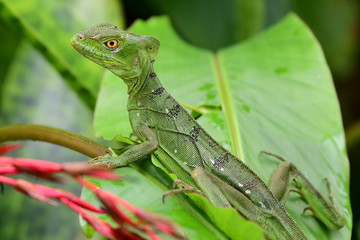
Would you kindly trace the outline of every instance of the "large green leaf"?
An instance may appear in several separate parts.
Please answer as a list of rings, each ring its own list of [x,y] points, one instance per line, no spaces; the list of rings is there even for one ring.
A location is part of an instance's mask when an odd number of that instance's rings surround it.
[[[331,77],[321,49],[311,32],[295,15],[289,15],[282,21],[267,31],[247,41],[222,50],[214,55],[207,51],[193,47],[180,40],[171,28],[168,18],[153,18],[147,22],[138,21],[130,30],[136,33],[155,36],[161,41],[161,48],[155,66],[156,72],[166,89],[179,101],[188,105],[211,104],[221,104],[223,111],[209,113],[200,117],[199,122],[208,132],[222,143],[230,144],[234,152],[266,181],[278,162],[260,154],[262,150],[270,151],[294,162],[298,167],[324,195],[328,196],[323,180],[326,176],[333,186],[335,197],[346,222],[346,226],[339,231],[330,232],[311,216],[301,214],[305,204],[296,194],[291,194],[286,205],[291,214],[310,239],[349,239],[352,225],[348,188],[348,162],[344,142],[344,136],[339,108]],[[95,127],[99,136],[110,139],[119,134],[127,137],[131,132],[126,111],[126,90],[122,80],[109,73],[104,80],[98,101],[95,119]],[[216,223],[219,228],[224,229],[224,225]]]
[[[174,27],[181,37],[188,42],[194,45],[214,51],[230,45],[238,41],[243,40],[252,36],[261,30],[266,15],[264,9],[266,5],[266,1],[262,0],[229,0],[225,1],[211,0],[199,0],[195,1],[191,0],[174,1],[162,0],[138,0],[131,3],[126,3],[128,11],[138,11],[138,5],[143,4],[145,8],[156,9],[157,12],[168,15]]]
[[[229,239],[225,236],[234,236],[234,239],[242,239],[247,235],[246,231],[250,231],[254,233],[253,237],[248,239],[262,239],[262,231],[255,224],[243,221],[235,222],[238,217],[237,213],[231,209],[222,209],[219,211],[208,203],[205,199],[199,199],[204,208],[208,208],[214,214],[221,214],[216,217],[221,217],[222,222],[226,223],[229,228],[224,230],[229,233],[226,235],[217,229],[205,215],[185,198],[181,198],[178,196],[167,197],[164,205],[161,201],[165,189],[160,186],[158,180],[166,181],[170,188],[171,179],[164,178],[162,170],[154,168],[150,161],[146,161],[140,164],[141,168],[133,165],[134,169],[127,167],[116,169],[116,173],[124,177],[124,182],[103,181],[93,180],[93,183],[106,190],[121,197],[135,206],[163,215],[180,225],[182,230],[188,239]],[[82,199],[95,205],[99,205],[99,202],[89,190],[84,189],[82,195]],[[89,225],[83,221],[81,223],[86,229]],[[167,237],[161,235],[162,239]],[[110,219],[106,215],[105,219]]]
[[[221,92],[224,104],[224,110],[230,130],[231,139],[240,139],[239,144],[241,158],[249,164],[264,180],[269,178],[272,167],[263,161],[259,161],[259,152],[265,150],[278,154],[295,163],[309,178],[316,187],[324,186],[322,190],[326,190],[323,179],[328,178],[334,187],[334,194],[348,225],[338,232],[330,232],[325,229],[312,217],[304,217],[301,210],[307,206],[297,196],[292,196],[287,204],[289,211],[308,236],[313,239],[348,239],[350,235],[351,223],[351,218],[348,189],[348,161],[345,148],[344,136],[339,108],[331,77],[320,47],[314,37],[297,17],[290,15],[285,20],[268,31],[242,44],[221,51],[215,58],[215,68],[220,72],[218,81],[223,87]],[[324,196],[328,196],[327,191],[321,191]]]

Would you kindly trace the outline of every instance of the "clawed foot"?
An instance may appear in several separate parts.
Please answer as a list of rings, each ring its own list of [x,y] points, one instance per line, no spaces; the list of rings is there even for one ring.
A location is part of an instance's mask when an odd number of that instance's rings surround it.
[[[172,190],[166,191],[163,195],[162,200],[164,204],[165,202],[165,198],[170,195],[174,194],[185,193],[193,193],[198,194],[206,198],[206,196],[199,190],[198,190],[182,181],[178,179],[174,181],[172,186]],[[177,186],[181,186],[184,188],[178,189],[173,189]]]
[[[286,162],[286,160],[282,157],[279,155],[263,150],[259,152],[259,157],[264,154],[265,155],[271,156],[276,158],[277,159],[281,161]]]
[[[308,206],[304,208],[303,213],[304,214],[307,212],[305,211],[310,211],[311,212],[313,216],[317,218],[317,215],[313,210],[309,204]]]
[[[102,166],[110,168],[115,168],[114,163],[113,165],[114,161],[113,158],[117,156],[114,151],[110,148],[109,149],[107,154],[103,156],[99,156],[89,160],[89,164],[92,166]]]

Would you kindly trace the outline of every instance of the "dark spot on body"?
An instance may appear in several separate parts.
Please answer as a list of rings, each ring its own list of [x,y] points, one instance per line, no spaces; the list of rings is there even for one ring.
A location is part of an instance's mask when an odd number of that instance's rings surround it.
[[[193,127],[189,134],[190,134],[190,135],[193,139],[194,142],[197,142],[198,140],[198,136],[200,131],[200,127],[193,126]]]
[[[246,189],[251,190],[255,188],[258,184],[256,180],[252,179],[253,180],[250,180],[247,182],[243,184],[243,188]]]
[[[176,104],[173,108],[169,109],[169,110],[168,114],[174,118],[176,118],[180,112],[181,110],[180,105]]]
[[[156,95],[162,96],[160,95],[164,92],[164,88],[163,87],[159,87],[161,88],[156,89],[153,94]]]
[[[213,141],[209,141],[209,146],[211,147],[215,147],[216,145]]]
[[[157,88],[158,89],[152,91],[150,97],[152,99],[153,99],[157,96],[161,96],[165,89],[162,87],[161,87]]]
[[[153,78],[158,76],[157,75],[155,72],[154,72],[152,72],[149,76]]]
[[[230,155],[227,153],[223,156],[218,157],[220,158],[215,158],[214,161],[213,165],[215,169],[220,170],[222,168],[224,168],[225,163],[228,163],[229,161],[228,156]]]

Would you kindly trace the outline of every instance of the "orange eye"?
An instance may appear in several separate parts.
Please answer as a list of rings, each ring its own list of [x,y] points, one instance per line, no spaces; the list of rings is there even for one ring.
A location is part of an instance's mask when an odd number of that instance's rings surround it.
[[[106,42],[106,46],[110,48],[114,48],[118,45],[118,41],[115,39],[111,39],[113,40],[110,40]]]

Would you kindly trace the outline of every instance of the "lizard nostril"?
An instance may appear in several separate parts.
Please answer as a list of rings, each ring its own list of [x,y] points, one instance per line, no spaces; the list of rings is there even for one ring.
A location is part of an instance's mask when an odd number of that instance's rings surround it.
[[[79,34],[78,37],[79,40],[82,40],[83,39],[83,35]]]

